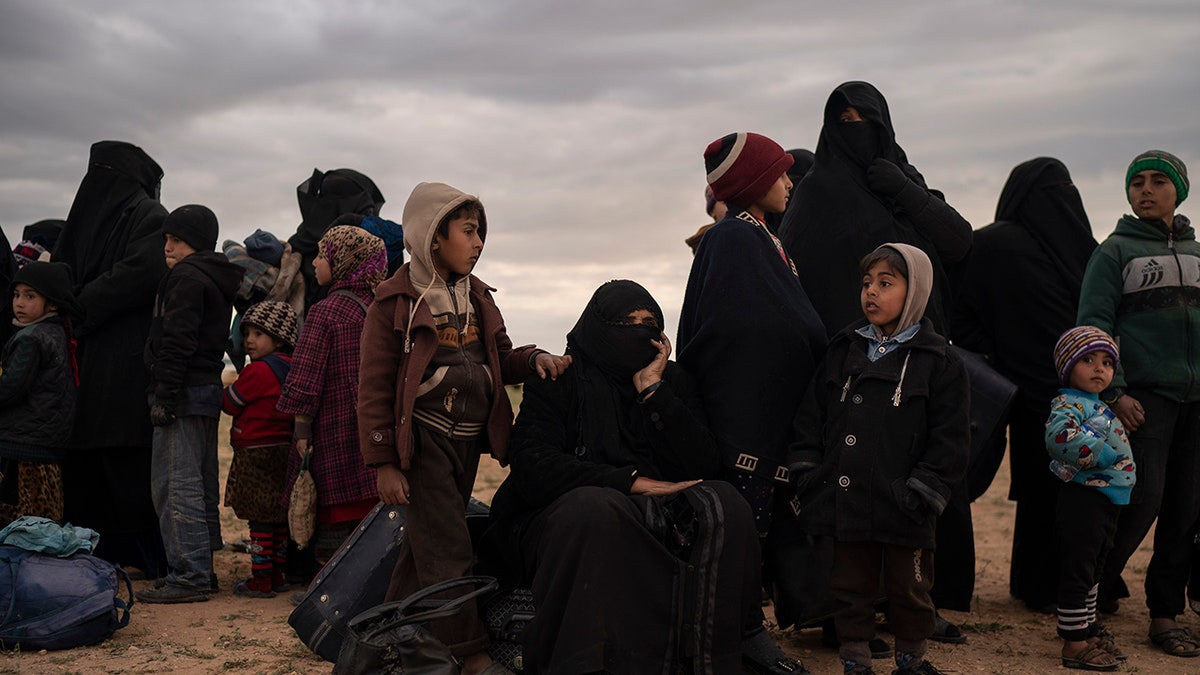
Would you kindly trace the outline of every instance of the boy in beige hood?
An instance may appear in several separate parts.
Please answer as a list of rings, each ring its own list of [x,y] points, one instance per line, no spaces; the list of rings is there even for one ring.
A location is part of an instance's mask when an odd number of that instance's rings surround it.
[[[386,503],[407,505],[407,527],[386,599],[397,600],[437,582],[470,574],[473,552],[464,514],[482,452],[489,452],[503,464],[514,413],[502,385],[521,382],[532,373],[555,378],[570,365],[570,357],[554,356],[531,345],[514,348],[488,286],[471,274],[487,235],[487,218],[480,200],[443,183],[417,184],[404,207],[405,246],[411,259],[377,289],[375,301],[367,313],[362,340],[358,421],[364,463],[377,469],[379,498]],[[489,640],[471,602],[454,618],[433,623],[434,633],[463,663],[464,675],[507,673],[501,665],[492,663],[485,649]]]

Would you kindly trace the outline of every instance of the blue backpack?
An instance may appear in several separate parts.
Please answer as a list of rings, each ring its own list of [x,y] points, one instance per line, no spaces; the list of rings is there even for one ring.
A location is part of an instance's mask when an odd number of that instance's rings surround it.
[[[133,604],[132,584],[124,570],[89,553],[79,552],[64,558],[38,553],[9,545],[0,546],[0,649],[57,650],[99,643],[129,623],[129,609]],[[119,597],[123,580],[128,600]]]

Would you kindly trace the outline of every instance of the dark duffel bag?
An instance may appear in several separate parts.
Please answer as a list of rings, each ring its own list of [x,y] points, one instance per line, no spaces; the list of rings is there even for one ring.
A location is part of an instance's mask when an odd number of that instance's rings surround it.
[[[67,649],[101,642],[129,623],[129,609],[133,604],[133,592],[128,576],[122,569],[89,553],[81,552],[62,557],[33,552],[12,545],[1,545],[0,550],[0,639],[0,648],[7,650],[19,649],[27,651]]]
[[[992,482],[1003,459],[1007,445],[1006,430],[1009,412],[1017,393],[1017,386],[990,365],[983,355],[957,347],[953,347],[963,360],[968,376],[970,388],[969,416],[971,437],[970,458],[965,480],[968,497],[972,502],[985,493]]]
[[[337,660],[349,620],[364,610],[382,604],[397,560],[406,522],[404,507],[380,503],[365,517],[312,582],[302,600],[289,616],[288,622],[303,642],[315,653],[331,663]]]
[[[434,636],[428,625],[430,621],[452,617],[466,604],[495,591],[498,585],[495,578],[481,576],[469,576],[437,583],[414,593],[403,600],[383,604],[360,613],[348,623],[346,635],[332,675],[408,674],[413,675],[459,675],[459,666],[447,646]],[[432,597],[465,588],[471,589],[451,599]]]

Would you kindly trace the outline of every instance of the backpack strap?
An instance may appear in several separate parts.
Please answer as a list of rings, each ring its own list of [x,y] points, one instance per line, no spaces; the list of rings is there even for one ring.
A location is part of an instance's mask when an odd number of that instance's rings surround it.
[[[360,306],[365,313],[368,309],[368,304],[361,299],[358,295],[344,288],[332,292],[329,296],[340,295],[351,298],[354,302]]]

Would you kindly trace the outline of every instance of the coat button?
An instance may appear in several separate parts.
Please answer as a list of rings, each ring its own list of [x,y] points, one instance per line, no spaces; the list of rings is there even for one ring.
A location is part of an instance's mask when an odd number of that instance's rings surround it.
[[[656,412],[652,412],[650,416],[650,420],[654,422],[658,422],[661,418],[661,417],[660,413]]]
[[[848,488],[850,484],[850,480],[848,476],[843,475],[839,478],[838,483],[840,487],[844,488]]]
[[[845,437],[844,441],[847,446],[852,446],[856,444],[856,437],[851,434]]]
[[[852,398],[853,403],[857,404],[861,404],[863,400],[863,398],[861,394],[855,394]]]
[[[381,432],[377,431],[372,433],[371,440],[376,443],[381,443],[383,440],[383,435]]]

